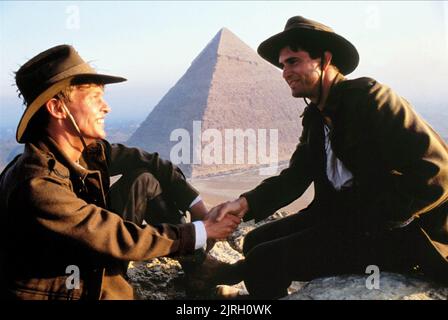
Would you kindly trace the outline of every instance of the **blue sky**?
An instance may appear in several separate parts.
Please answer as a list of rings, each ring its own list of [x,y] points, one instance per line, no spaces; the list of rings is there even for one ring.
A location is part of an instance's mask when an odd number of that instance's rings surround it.
[[[251,47],[256,49],[260,42],[282,30],[287,19],[294,15],[302,15],[328,25],[347,38],[358,48],[361,58],[360,67],[348,77],[371,76],[389,85],[412,102],[421,110],[428,106],[444,105],[448,67],[448,2],[434,2],[403,1],[393,2],[342,2],[262,1],[237,2],[227,1],[174,1],[78,2],[74,1],[54,2],[0,1],[0,125],[17,123],[23,109],[15,91],[13,72],[34,55],[54,45],[68,43],[75,46],[84,59],[89,60],[98,70],[126,77],[130,80],[123,84],[111,85],[106,91],[108,100],[113,110],[109,119],[143,119],[155,105],[185,72],[195,57],[222,27],[227,27]]]

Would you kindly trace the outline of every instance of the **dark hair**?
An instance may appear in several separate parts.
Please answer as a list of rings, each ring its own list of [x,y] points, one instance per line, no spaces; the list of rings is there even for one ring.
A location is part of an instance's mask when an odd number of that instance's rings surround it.
[[[307,44],[306,45],[297,43],[292,43],[288,44],[288,46],[292,51],[297,52],[302,50],[308,52],[309,55],[311,59],[315,59],[322,58],[324,54],[325,51],[331,51],[327,49],[316,43],[311,42],[307,42]],[[335,70],[339,72],[339,68],[333,63],[330,64]]]
[[[310,42],[305,45],[306,44],[292,43],[288,44],[288,46],[292,51],[296,52],[301,50],[304,51],[308,52],[309,56],[313,59],[321,58],[325,51],[329,51],[320,46],[320,45]]]

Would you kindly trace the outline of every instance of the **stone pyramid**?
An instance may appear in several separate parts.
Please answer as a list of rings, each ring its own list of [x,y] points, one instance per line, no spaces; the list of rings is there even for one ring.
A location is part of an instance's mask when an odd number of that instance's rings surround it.
[[[162,158],[169,159],[178,165],[188,177],[198,177],[242,170],[252,167],[259,167],[268,162],[261,161],[262,137],[266,137],[265,154],[270,156],[269,163],[275,158],[279,163],[289,159],[296,146],[301,130],[301,115],[304,105],[302,100],[293,98],[286,83],[282,78],[280,71],[260,58],[257,53],[228,29],[222,28],[194,60],[188,70],[160,101],[131,137],[127,144],[140,147],[149,152],[158,152]],[[232,145],[226,137],[229,129],[240,129],[245,133],[249,133],[244,142],[243,152],[244,160],[238,158],[238,142],[235,137]],[[270,145],[278,137],[277,150]],[[222,149],[215,146],[221,141]],[[172,155],[182,156],[182,161]]]

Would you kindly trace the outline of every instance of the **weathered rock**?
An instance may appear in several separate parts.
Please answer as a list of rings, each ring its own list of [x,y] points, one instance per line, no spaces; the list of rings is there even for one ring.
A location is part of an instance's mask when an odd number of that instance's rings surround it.
[[[188,296],[185,291],[184,280],[184,273],[178,261],[170,258],[157,258],[147,262],[133,262],[128,270],[128,274],[129,280],[135,289],[135,292],[138,299],[147,300],[170,300],[175,299],[179,300],[186,299],[192,299],[197,298]],[[216,258],[224,262],[233,263],[244,257],[240,253],[232,249],[227,241],[222,241],[216,243],[210,254]],[[245,290],[244,284],[241,283],[233,287]],[[202,298],[213,298],[211,296]]]
[[[176,260],[168,258],[159,258],[146,262],[132,262],[128,270],[128,275],[130,283],[134,286],[136,294],[138,299],[152,300],[191,299],[195,297],[188,297],[185,291],[183,279],[184,273],[180,265]],[[252,229],[265,223],[286,216],[286,212],[278,212],[267,219],[256,224],[249,222],[242,223],[230,238],[226,241],[221,241],[216,243],[210,254],[217,259],[229,263],[234,263],[244,257],[241,255],[244,236]],[[295,292],[304,284],[295,281],[288,292]],[[246,290],[243,282],[233,286],[244,291]]]
[[[176,282],[176,280],[181,278],[183,274],[180,264],[175,260],[168,258],[157,258],[147,262],[132,262],[128,269],[128,275],[130,283],[134,286],[137,299],[148,300],[162,300],[185,299],[186,295],[183,287],[179,286]]]
[[[366,283],[368,275],[350,275],[322,278],[311,281],[298,291],[282,299],[285,300],[434,300],[448,300],[448,288],[436,284],[425,280],[404,275],[384,272],[380,274],[379,289],[368,289]]]
[[[419,278],[394,273],[382,272],[379,279],[379,289],[368,289],[366,285],[369,275],[349,275],[321,278],[308,282],[293,282],[288,291],[289,295],[283,300],[426,300],[430,299],[441,300],[448,300],[448,288]],[[192,299],[185,294],[182,280],[183,272],[178,262],[168,258],[153,259],[150,263],[134,263],[132,268],[128,269],[128,274],[136,290],[137,295],[142,299]],[[281,218],[289,213],[283,212],[278,212],[267,219],[256,224],[249,222],[242,223],[230,238],[226,241],[217,242],[210,254],[221,261],[233,263],[243,258],[241,253],[245,235],[251,230],[265,223]],[[245,290],[244,282],[233,287]]]

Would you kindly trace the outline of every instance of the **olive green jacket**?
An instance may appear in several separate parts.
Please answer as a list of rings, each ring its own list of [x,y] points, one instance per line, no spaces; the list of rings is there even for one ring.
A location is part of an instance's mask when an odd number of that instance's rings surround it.
[[[159,158],[157,153],[147,153],[135,148],[128,148],[119,144],[111,145],[106,141],[99,141],[84,151],[80,163],[85,169],[81,168],[69,160],[51,139],[35,143],[27,143],[23,154],[10,163],[0,177],[0,201],[2,230],[0,251],[1,257],[1,278],[9,296],[22,299],[133,299],[133,290],[124,278],[126,262],[133,260],[146,260],[160,256],[191,253],[194,249],[195,233],[193,224],[176,225],[139,226],[124,220],[118,215],[108,210],[107,197],[109,189],[109,177],[144,167],[158,179],[164,191],[171,194],[181,208],[185,210],[198,194],[186,181],[181,171],[170,163]],[[73,283],[73,270],[66,268],[73,265],[78,267],[80,272],[79,290],[66,286],[66,282]]]

